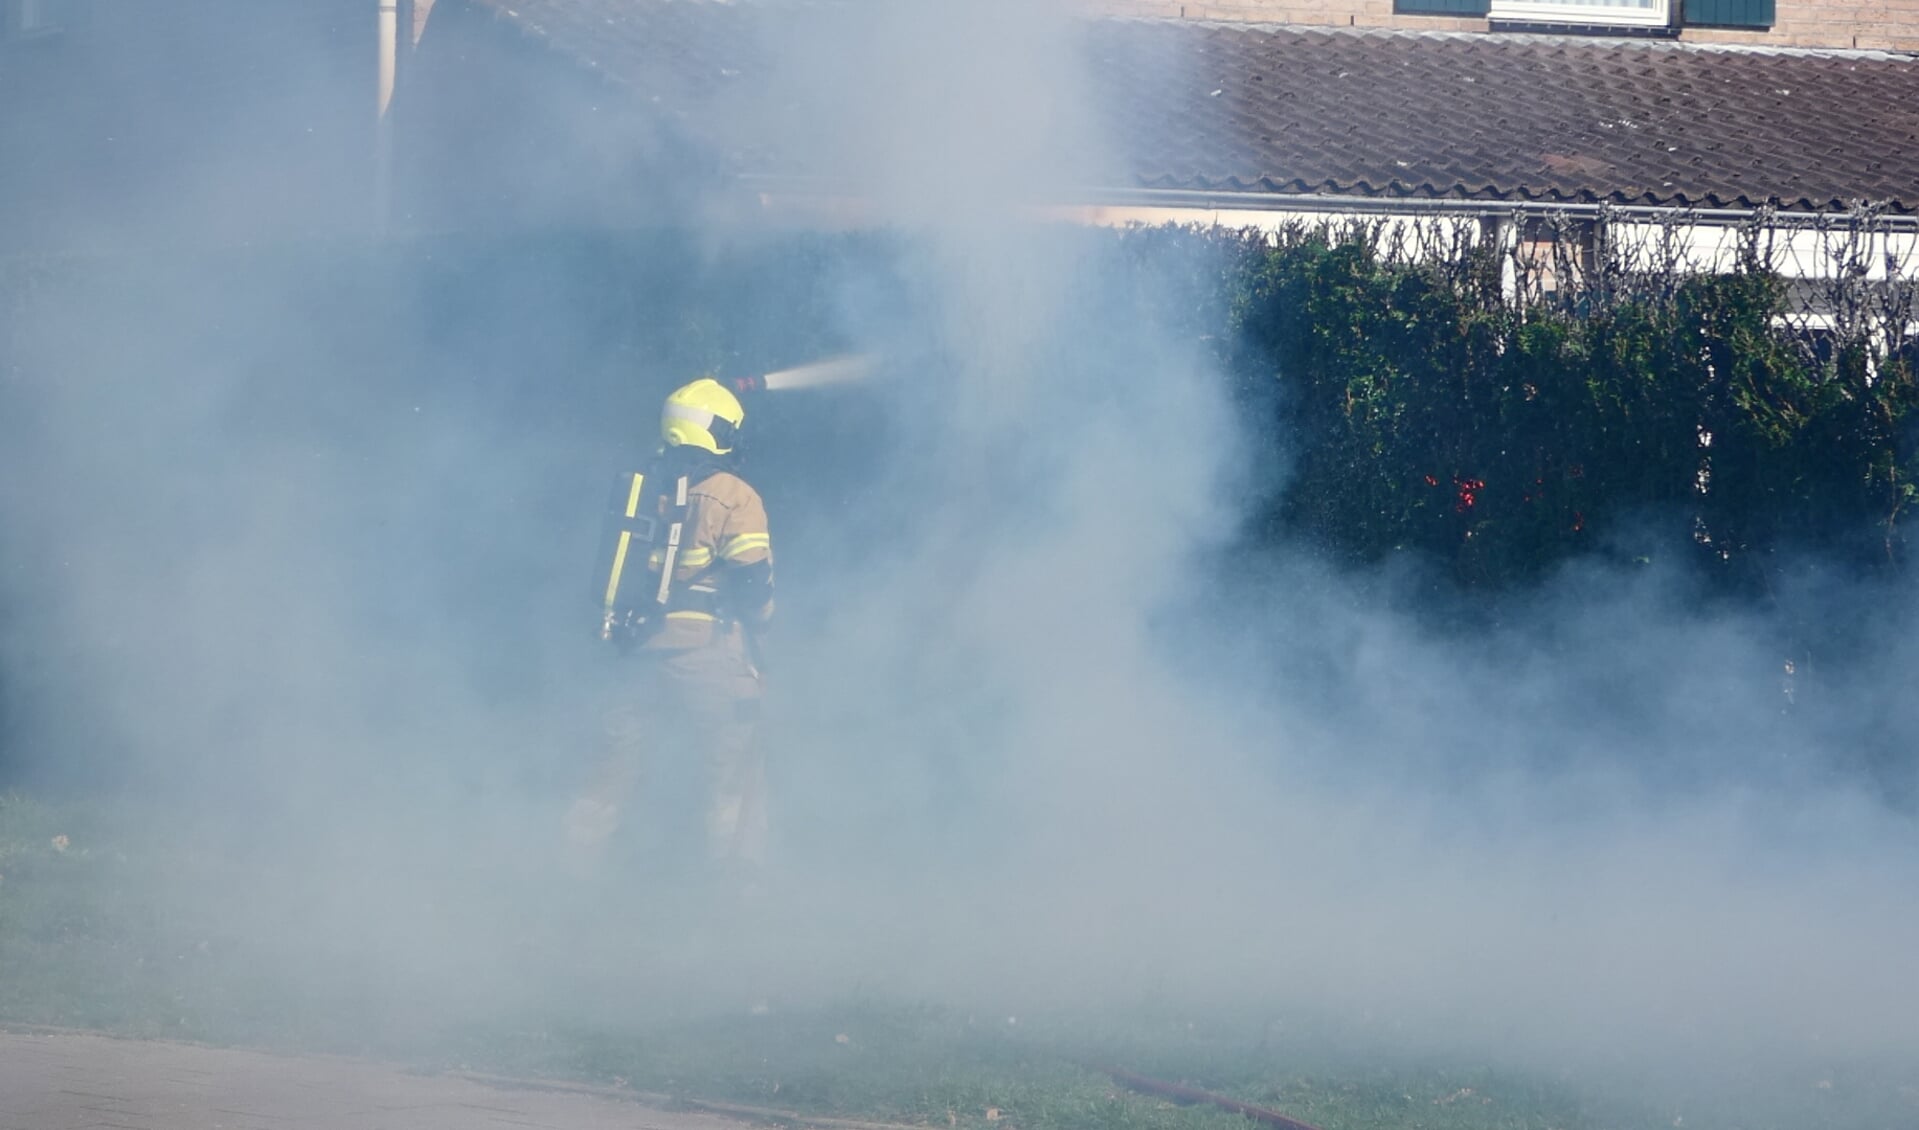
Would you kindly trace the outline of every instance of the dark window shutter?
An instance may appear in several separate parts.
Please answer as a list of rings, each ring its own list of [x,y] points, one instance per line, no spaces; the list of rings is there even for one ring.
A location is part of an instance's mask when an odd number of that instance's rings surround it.
[[[1394,12],[1402,14],[1439,14],[1459,16],[1485,16],[1488,12],[1490,0],[1394,0]]]
[[[1775,23],[1775,0],[1683,0],[1683,22],[1688,25],[1704,25],[1738,27],[1769,28]]]

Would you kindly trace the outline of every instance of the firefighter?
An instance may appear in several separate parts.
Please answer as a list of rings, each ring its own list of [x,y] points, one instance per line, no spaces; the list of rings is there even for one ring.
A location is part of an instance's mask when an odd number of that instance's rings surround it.
[[[594,781],[568,814],[569,836],[578,846],[597,847],[617,828],[622,808],[648,761],[694,755],[703,761],[706,785],[705,837],[707,859],[720,867],[749,877],[763,860],[766,832],[764,765],[757,739],[762,687],[756,642],[773,615],[773,559],[767,516],[760,494],[737,473],[738,434],[746,415],[739,399],[716,380],[704,377],[674,391],[665,402],[660,425],[664,445],[632,494],[654,535],[634,553],[645,552],[645,571],[622,582],[615,564],[603,634],[622,654],[616,701],[605,718],[609,752]],[[612,589],[624,586],[646,595],[637,613],[616,610]]]

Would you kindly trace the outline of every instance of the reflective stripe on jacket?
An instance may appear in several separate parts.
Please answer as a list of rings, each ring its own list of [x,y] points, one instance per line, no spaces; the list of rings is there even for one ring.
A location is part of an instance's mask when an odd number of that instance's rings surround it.
[[[645,649],[675,649],[710,645],[720,638],[721,621],[733,619],[755,629],[764,627],[772,615],[772,545],[764,503],[755,488],[729,471],[715,471],[689,486],[686,513],[665,624],[642,644]],[[664,551],[656,548],[646,564],[655,581],[664,562]]]

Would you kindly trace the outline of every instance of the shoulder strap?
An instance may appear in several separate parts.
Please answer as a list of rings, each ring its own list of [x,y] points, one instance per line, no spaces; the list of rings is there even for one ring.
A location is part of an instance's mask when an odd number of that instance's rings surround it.
[[[672,520],[668,529],[667,541],[662,561],[661,575],[655,602],[662,607],[667,606],[671,593],[671,587],[677,564],[687,514],[689,481],[688,475],[682,473],[675,481],[672,494]]]

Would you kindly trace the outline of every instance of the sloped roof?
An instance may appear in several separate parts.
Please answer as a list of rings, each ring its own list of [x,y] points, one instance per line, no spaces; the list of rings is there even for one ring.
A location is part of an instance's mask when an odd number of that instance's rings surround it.
[[[1239,25],[1180,20],[1089,20],[1083,41],[1094,99],[1124,158],[1118,183],[1086,186],[1092,191],[1148,189],[1272,194],[1703,207],[1779,206],[1791,210],[1842,211],[1861,199],[1919,212],[1919,59],[1877,53],[1712,47],[1666,41]],[[761,0],[475,0],[576,64],[601,73],[728,150],[741,172],[816,176],[789,154],[740,134],[725,117],[751,99],[757,82],[776,65],[783,26],[849,17],[843,6]]]
[[[780,27],[787,21],[836,13],[836,5],[797,5],[723,0],[470,0],[570,62],[627,89],[665,115],[702,129],[721,125],[713,119],[763,87],[777,60],[769,44],[778,41]],[[433,34],[430,19],[425,34]]]
[[[1919,61],[1886,55],[1708,47],[1657,41],[1486,34],[1265,29],[1170,22],[1095,24],[1091,36],[1115,114],[1128,123],[1134,174],[1146,187],[1595,203],[1741,207],[1773,203],[1792,209],[1841,210],[1858,197],[1919,208]],[[1164,55],[1189,60],[1172,88],[1140,89],[1120,79]]]

